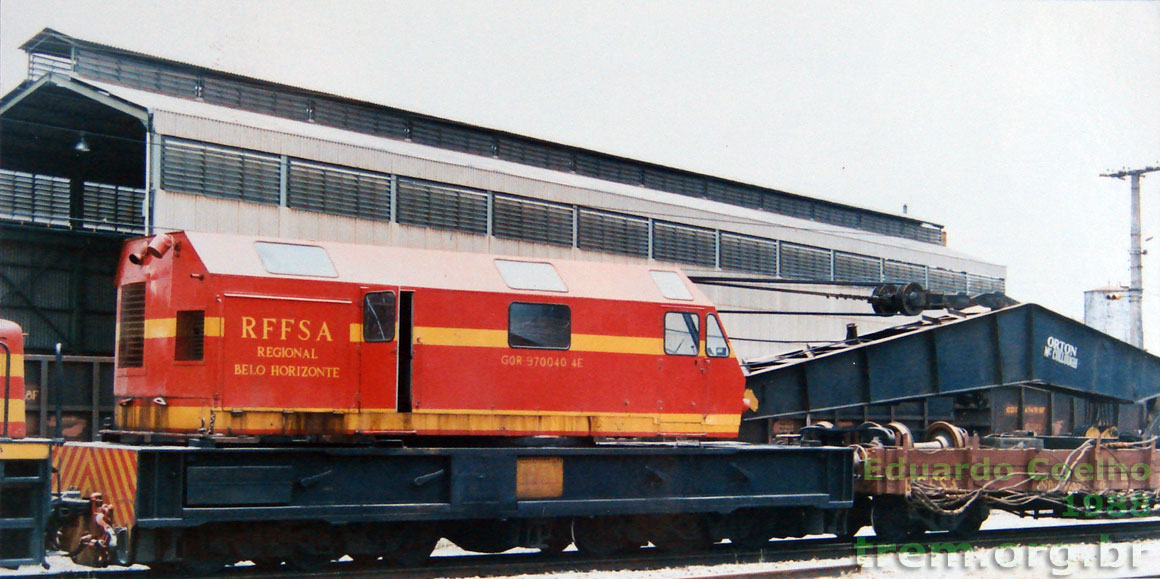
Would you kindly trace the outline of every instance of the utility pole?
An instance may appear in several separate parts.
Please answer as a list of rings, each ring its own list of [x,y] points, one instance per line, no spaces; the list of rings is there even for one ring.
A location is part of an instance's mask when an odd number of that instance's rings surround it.
[[[1160,171],[1160,167],[1150,166],[1142,169],[1130,170],[1125,169],[1115,173],[1106,173],[1099,176],[1115,178],[1122,180],[1129,176],[1131,180],[1131,193],[1130,262],[1131,278],[1129,292],[1130,323],[1129,328],[1129,343],[1139,348],[1143,348],[1142,297],[1142,267],[1140,189],[1140,180],[1145,173]]]

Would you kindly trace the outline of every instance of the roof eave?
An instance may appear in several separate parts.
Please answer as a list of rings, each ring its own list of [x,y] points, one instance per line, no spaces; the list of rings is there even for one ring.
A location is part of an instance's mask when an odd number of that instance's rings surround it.
[[[0,116],[4,115],[9,110],[34,94],[45,85],[49,85],[69,90],[122,113],[138,119],[147,128],[149,124],[149,111],[144,107],[112,95],[107,92],[67,76],[55,73],[50,73],[31,84],[19,90],[0,107]]]

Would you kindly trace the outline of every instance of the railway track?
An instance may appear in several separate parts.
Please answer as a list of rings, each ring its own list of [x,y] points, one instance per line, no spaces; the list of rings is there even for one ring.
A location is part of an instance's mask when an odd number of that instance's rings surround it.
[[[953,537],[944,533],[930,533],[911,542],[896,544],[879,541],[873,536],[851,540],[834,538],[777,540],[764,549],[743,550],[724,543],[702,552],[683,554],[666,553],[655,549],[642,549],[637,553],[605,558],[588,556],[575,551],[553,554],[477,554],[433,557],[424,565],[413,568],[396,568],[378,564],[362,565],[342,561],[331,563],[320,571],[309,573],[285,569],[269,570],[247,566],[231,567],[214,576],[227,578],[270,579],[289,577],[417,578],[430,579],[449,577],[502,577],[566,572],[643,571],[673,568],[813,560],[825,562],[815,566],[759,574],[763,577],[802,577],[833,576],[858,570],[862,557],[888,555],[904,547],[916,552],[932,552],[933,547],[964,544],[973,550],[1010,546],[1030,547],[1101,542],[1118,542],[1160,538],[1160,519],[1143,521],[1124,521],[1048,527],[998,529],[981,531],[970,537]],[[150,571],[118,570],[95,573],[102,579],[140,578],[158,575]],[[93,569],[54,574],[63,577],[93,577]],[[750,577],[753,573],[700,574],[695,577]],[[194,577],[169,571],[163,574],[168,577]]]

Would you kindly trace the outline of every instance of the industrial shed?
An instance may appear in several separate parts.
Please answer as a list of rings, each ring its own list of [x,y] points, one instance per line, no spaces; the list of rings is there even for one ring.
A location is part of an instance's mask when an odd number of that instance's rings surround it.
[[[0,100],[0,284],[4,314],[28,329],[30,352],[46,352],[57,341],[71,354],[111,354],[114,336],[112,275],[120,241],[129,236],[178,229],[588,260],[676,264],[693,275],[752,274],[808,281],[917,282],[937,290],[979,293],[1004,289],[1005,268],[952,250],[941,225],[626,158],[130,52],[46,29],[22,46],[29,56],[29,79]],[[726,315],[724,320],[742,358],[843,338],[849,321],[870,332],[898,321],[851,317]],[[724,310],[869,311],[868,306],[816,296],[707,286],[704,291]]]

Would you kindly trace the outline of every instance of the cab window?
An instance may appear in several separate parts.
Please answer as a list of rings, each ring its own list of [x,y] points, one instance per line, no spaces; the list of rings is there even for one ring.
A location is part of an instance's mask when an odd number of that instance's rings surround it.
[[[706,316],[706,352],[709,357],[728,357],[730,354],[730,349],[727,341],[723,333],[719,320],[715,314],[710,314]]]
[[[664,346],[666,354],[674,355],[695,356],[699,353],[699,318],[696,313],[688,312],[666,312],[664,319]]]
[[[364,300],[363,335],[364,342],[388,342],[394,339],[395,327],[395,295],[393,291],[367,293]]]
[[[526,303],[514,302],[509,307],[509,329],[508,344],[514,348],[528,348],[565,350],[569,348],[571,335],[570,310],[568,306],[556,304]]]
[[[204,309],[194,311],[176,311],[175,361],[202,361],[204,356],[205,320]]]

